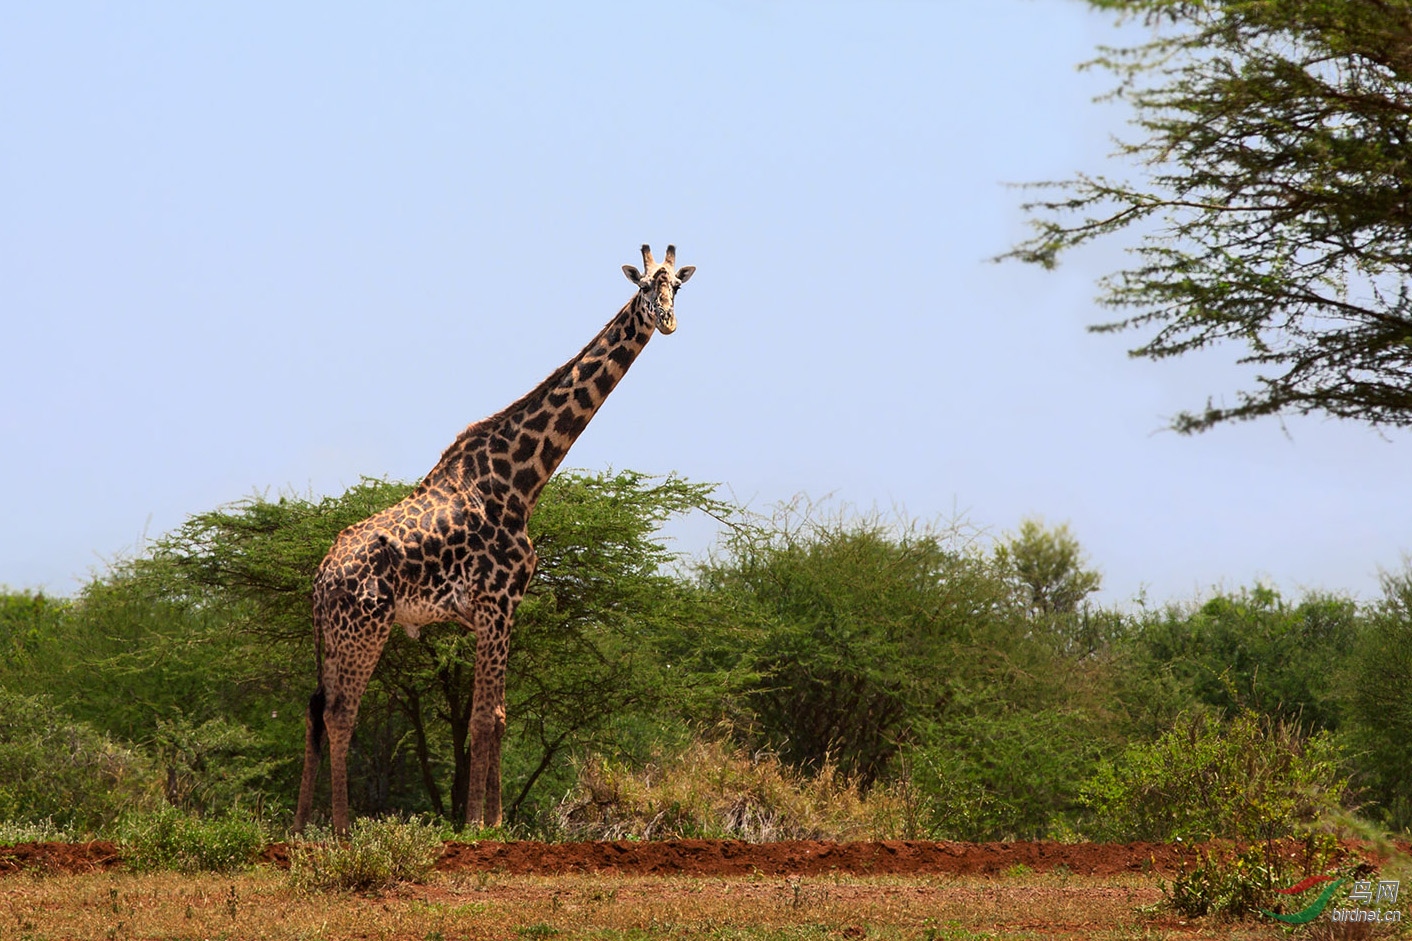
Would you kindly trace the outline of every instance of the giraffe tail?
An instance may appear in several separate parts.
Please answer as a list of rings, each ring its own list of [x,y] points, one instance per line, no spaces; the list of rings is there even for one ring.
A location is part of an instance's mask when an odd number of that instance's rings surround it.
[[[321,681],[316,690],[310,698],[308,707],[307,718],[309,733],[309,743],[316,750],[321,749],[325,731],[324,714],[326,702],[326,692]]]
[[[310,698],[306,718],[308,729],[308,743],[317,755],[321,749],[326,730],[324,716],[326,701],[326,690],[324,676],[324,651],[323,632],[316,604],[313,622],[316,658],[316,675],[318,679],[315,691]]]

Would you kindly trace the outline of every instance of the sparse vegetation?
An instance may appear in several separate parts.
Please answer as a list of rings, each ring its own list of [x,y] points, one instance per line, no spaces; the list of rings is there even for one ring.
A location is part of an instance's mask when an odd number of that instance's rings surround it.
[[[1224,920],[1237,920],[1255,916],[1262,910],[1282,910],[1287,907],[1277,894],[1277,890],[1294,886],[1309,877],[1329,877],[1334,864],[1336,842],[1326,834],[1306,834],[1304,852],[1295,859],[1282,856],[1271,842],[1257,842],[1245,848],[1205,848],[1193,864],[1183,866],[1170,885],[1161,883],[1166,905],[1179,914],[1188,917],[1214,916]],[[1346,880],[1352,872],[1342,872]]]
[[[286,874],[263,868],[233,875],[113,874],[32,880],[23,878],[0,880],[0,902],[7,914],[6,937],[93,939],[178,937],[295,939],[372,937],[409,941],[474,937],[517,938],[521,928],[536,926],[559,941],[612,938],[735,938],[774,941],[882,938],[910,941],[994,938],[1110,939],[1179,936],[1187,941],[1213,941],[1232,937],[1229,925],[1188,926],[1176,933],[1165,920],[1152,924],[1133,909],[1160,904],[1161,895],[1153,876],[1096,877],[1072,874],[1062,886],[1047,872],[971,878],[829,876],[825,878],[649,879],[598,873],[545,877],[497,875],[486,885],[472,875],[445,877],[426,887],[411,886],[366,897],[335,892],[302,892],[289,887]],[[1279,931],[1241,935],[1250,938],[1280,938]]]
[[[576,786],[558,807],[559,829],[566,838],[578,840],[720,838],[761,842],[785,839],[883,839],[901,836],[904,822],[903,802],[886,788],[876,787],[863,798],[856,781],[844,778],[830,762],[810,776],[789,767],[769,752],[746,754],[740,747],[718,739],[698,739],[683,751],[661,756],[640,768],[621,767],[596,757],[579,765]]]
[[[0,821],[0,847],[29,842],[72,842],[80,835],[73,831],[55,824],[51,817],[39,820],[29,821]]]
[[[373,892],[392,888],[400,884],[423,882],[432,870],[443,846],[440,829],[421,819],[365,818],[354,821],[347,840],[336,840],[331,833],[315,833],[293,840],[289,845],[290,860],[289,881],[300,892],[328,891]]]
[[[167,806],[152,812],[129,814],[120,820],[116,828],[118,841],[125,863],[134,869],[145,870],[163,869],[181,872],[230,872],[249,865],[266,846],[268,839],[266,828],[258,818],[237,808],[219,816],[204,818],[190,815],[174,807]]]

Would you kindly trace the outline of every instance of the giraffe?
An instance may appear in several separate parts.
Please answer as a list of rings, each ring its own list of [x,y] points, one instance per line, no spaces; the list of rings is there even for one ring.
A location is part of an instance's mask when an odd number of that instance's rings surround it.
[[[334,832],[348,833],[347,753],[362,695],[395,623],[415,639],[425,624],[451,621],[474,633],[476,641],[466,824],[501,823],[500,754],[506,722],[504,688],[509,639],[514,613],[534,573],[537,559],[526,528],[543,488],[573,444],[656,330],[668,335],[675,331],[674,294],[694,274],[694,266],[675,267],[675,246],[668,245],[663,263],[655,263],[649,245],[641,246],[644,271],[624,264],[623,273],[639,289],[611,321],[577,354],[528,393],[499,412],[465,428],[411,494],[398,503],[340,532],[315,575],[312,599],[319,677],[306,714],[306,750],[293,830],[300,832],[309,820],[325,737],[330,757]]]

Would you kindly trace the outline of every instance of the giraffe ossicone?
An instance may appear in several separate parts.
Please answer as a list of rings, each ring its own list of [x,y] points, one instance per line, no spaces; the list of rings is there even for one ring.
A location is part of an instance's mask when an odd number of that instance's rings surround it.
[[[527,588],[537,561],[526,527],[544,486],[584,429],[654,333],[675,331],[675,293],[694,274],[694,266],[675,267],[675,247],[669,244],[662,263],[655,262],[648,244],[641,247],[644,270],[626,264],[622,270],[639,290],[578,354],[515,403],[463,430],[413,492],[401,502],[341,531],[316,573],[313,590],[313,620],[319,659],[318,685],[306,712],[306,749],[294,828],[299,833],[309,821],[325,739],[329,748],[334,831],[348,833],[347,754],[361,698],[395,624],[414,638],[425,623],[454,622],[475,633],[476,643],[466,800],[466,823],[496,825],[501,822],[500,750],[505,728],[505,672],[514,613]]]

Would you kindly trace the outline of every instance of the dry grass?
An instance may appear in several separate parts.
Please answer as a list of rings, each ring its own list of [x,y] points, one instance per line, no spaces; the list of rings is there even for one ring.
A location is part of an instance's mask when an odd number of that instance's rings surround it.
[[[1161,898],[1155,878],[1134,876],[1101,878],[1029,873],[994,879],[919,877],[859,878],[663,878],[596,876],[526,877],[460,873],[375,896],[300,893],[291,888],[287,874],[261,868],[235,877],[116,873],[43,878],[20,875],[0,879],[0,938],[52,939],[201,938],[334,939],[545,939],[691,938],[758,939],[871,938],[952,941],[981,938],[1150,939],[1281,938],[1280,931],[1268,927],[1203,925],[1143,914]]]
[[[878,786],[864,799],[853,781],[845,780],[830,764],[813,776],[802,775],[767,753],[751,755],[719,741],[696,740],[686,750],[659,758],[638,771],[598,760],[578,766],[575,790],[558,807],[558,826],[567,838],[577,840],[658,839],[687,838],[740,839],[752,842],[799,839],[832,840],[899,838],[908,816],[904,798]]]

